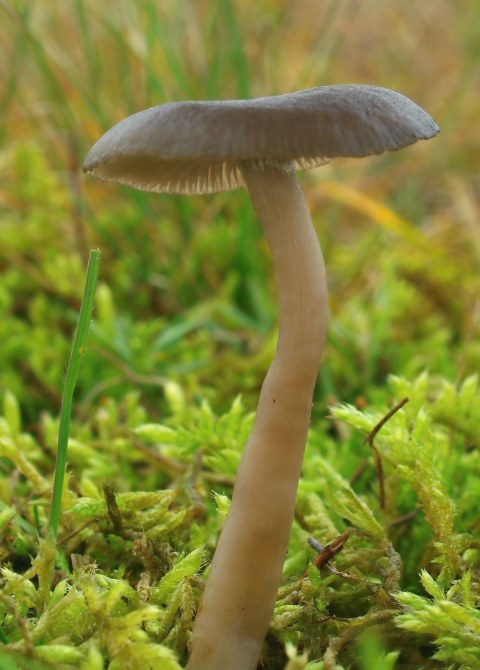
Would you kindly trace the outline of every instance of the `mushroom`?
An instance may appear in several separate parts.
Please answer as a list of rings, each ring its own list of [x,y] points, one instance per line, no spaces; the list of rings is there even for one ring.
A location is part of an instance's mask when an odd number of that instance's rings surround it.
[[[135,114],[115,125],[93,146],[85,161],[84,170],[104,180],[120,182],[145,191],[196,194],[246,187],[265,233],[275,268],[279,298],[279,333],[275,357],[261,389],[254,426],[241,459],[229,512],[214,557],[191,639],[190,670],[248,670],[256,667],[272,616],[289,537],[311,413],[312,397],[325,341],[328,305],[325,269],[317,237],[294,170],[319,166],[334,157],[360,157],[396,149],[436,135],[439,128],[429,115],[407,97],[385,88],[363,85],[338,85],[319,87],[285,95],[247,100],[167,103]]]

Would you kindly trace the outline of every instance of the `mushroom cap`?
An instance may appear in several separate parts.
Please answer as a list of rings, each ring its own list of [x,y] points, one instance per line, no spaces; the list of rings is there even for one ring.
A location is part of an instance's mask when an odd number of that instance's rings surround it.
[[[361,157],[401,148],[417,141],[435,136],[439,129],[434,120],[421,108],[408,98],[392,90],[375,86],[351,84],[317,87],[289,94],[245,100],[173,102],[154,107],[127,117],[104,134],[91,149],[85,161],[84,170],[104,180],[120,182],[141,190],[174,193],[210,193],[244,186],[241,165],[267,162],[291,163],[299,170],[324,164],[333,157]]]

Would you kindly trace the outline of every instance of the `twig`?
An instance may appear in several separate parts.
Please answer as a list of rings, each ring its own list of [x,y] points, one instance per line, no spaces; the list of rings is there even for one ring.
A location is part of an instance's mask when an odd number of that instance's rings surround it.
[[[75,529],[67,535],[61,538],[57,543],[57,548],[63,544],[64,544],[82,531],[98,522],[97,519],[90,519],[79,527]]]
[[[119,508],[117,503],[114,489],[112,485],[108,483],[103,483],[103,491],[107,506],[108,514],[112,523],[114,530],[116,534],[121,534],[123,530],[123,525],[121,516]]]
[[[180,475],[186,472],[188,467],[185,463],[174,459],[151,449],[142,444],[139,440],[134,437],[132,439],[134,447],[145,455],[145,457],[159,464],[161,468],[171,476]],[[205,470],[197,471],[196,476],[200,476],[206,480],[215,484],[219,484],[223,486],[229,486],[233,487],[235,479],[233,476],[221,473],[211,472]]]
[[[374,443],[374,440],[376,436],[381,429],[395,413],[401,409],[409,401],[409,397],[405,397],[392,407],[373,428],[364,440],[364,444],[368,444],[373,454],[379,487],[380,506],[383,511],[385,509],[386,501],[385,494],[384,477],[382,461],[379,453]]]
[[[413,510],[399,517],[388,522],[388,527],[393,527],[405,523],[414,518],[418,515],[418,510]]]

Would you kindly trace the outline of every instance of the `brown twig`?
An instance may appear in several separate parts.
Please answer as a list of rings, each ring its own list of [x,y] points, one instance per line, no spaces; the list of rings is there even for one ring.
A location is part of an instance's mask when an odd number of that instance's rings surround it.
[[[57,547],[64,544],[82,531],[98,522],[98,519],[90,519],[64,537],[60,539],[57,543]]]
[[[98,353],[115,367],[130,381],[135,384],[164,388],[168,380],[164,377],[155,375],[144,375],[133,370],[119,357],[115,353],[104,347],[92,341],[90,348]]]
[[[132,440],[134,447],[144,455],[148,460],[153,461],[159,465],[161,469],[171,476],[175,476],[185,472],[187,466],[183,463],[145,446],[137,439],[133,435]]]
[[[146,458],[159,464],[164,471],[172,477],[186,472],[188,468],[187,464],[169,457],[142,444],[139,440],[134,437],[133,442],[135,448],[142,452]],[[195,474],[196,478],[200,476],[211,483],[233,487],[235,479],[233,476],[222,473],[211,472],[204,470],[198,470],[198,466]]]
[[[400,525],[409,521],[417,516],[419,511],[417,510],[413,510],[399,517],[388,522],[388,526],[390,527],[394,527],[395,526]]]
[[[405,397],[393,406],[373,428],[364,440],[364,444],[368,444],[373,454],[379,487],[380,508],[384,511],[386,504],[383,467],[381,457],[374,443],[374,440],[376,436],[381,429],[395,413],[401,409],[409,401],[409,397]]]
[[[112,523],[114,531],[118,534],[121,534],[123,529],[123,525],[121,516],[116,499],[114,488],[108,483],[104,483],[103,487],[103,491],[104,495],[107,505],[108,514]]]
[[[317,557],[314,561],[314,563],[318,569],[325,565],[339,552],[343,549],[344,545],[350,534],[351,530],[348,529],[337,537],[332,540],[329,544],[323,546],[314,538],[309,538],[308,542],[311,547],[318,552],[319,552]]]

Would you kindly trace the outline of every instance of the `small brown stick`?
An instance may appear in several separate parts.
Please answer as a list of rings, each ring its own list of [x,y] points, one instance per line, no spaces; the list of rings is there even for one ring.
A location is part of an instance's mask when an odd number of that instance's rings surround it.
[[[344,545],[350,534],[350,530],[348,529],[324,547],[317,542],[314,538],[309,538],[309,545],[314,549],[320,553],[314,561],[314,563],[318,569],[329,562],[335,555],[343,549]]]
[[[373,428],[364,440],[364,444],[368,444],[373,454],[379,487],[380,506],[383,511],[385,509],[386,503],[383,467],[382,461],[379,453],[374,443],[374,439],[383,426],[387,423],[390,418],[409,401],[409,397],[405,397],[392,407]]]
[[[354,486],[355,484],[360,478],[368,467],[368,459],[366,459],[361,463],[360,463],[352,474],[349,479],[350,486]]]
[[[154,461],[169,475],[173,477],[185,472],[187,466],[183,463],[145,446],[137,439],[133,435],[132,440],[133,444],[137,450],[141,451],[144,456],[150,460]]]
[[[57,547],[64,544],[82,531],[98,522],[98,519],[90,519],[67,535],[59,540],[57,543]]]
[[[187,471],[187,464],[164,455],[145,446],[137,439],[133,438],[133,443],[135,447],[145,455],[145,457],[160,464],[164,471],[171,476],[179,475]],[[196,476],[200,476],[207,481],[224,486],[228,486],[233,487],[234,483],[234,477],[227,474],[211,472],[205,470],[197,471]]]
[[[103,487],[103,491],[104,495],[107,505],[107,510],[115,532],[121,534],[123,527],[120,511],[117,504],[115,492],[112,486],[108,483],[104,483]]]
[[[351,529],[348,529],[335,538],[327,545],[323,546],[313,537],[308,538],[308,543],[311,548],[318,552],[318,555],[313,562],[319,571],[324,566],[330,569],[335,574],[342,576],[344,576],[344,574],[328,565],[329,561],[338,553],[342,550],[350,534]],[[305,571],[303,577],[307,576],[308,571]]]
[[[418,510],[415,509],[399,517],[388,522],[388,527],[393,527],[405,523],[414,518],[418,515]]]

